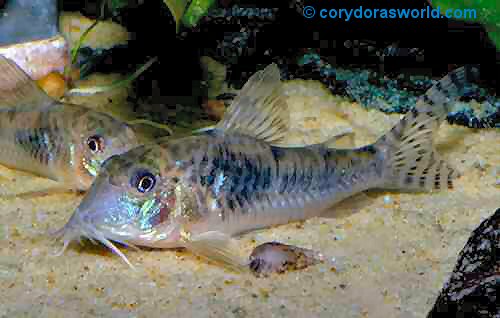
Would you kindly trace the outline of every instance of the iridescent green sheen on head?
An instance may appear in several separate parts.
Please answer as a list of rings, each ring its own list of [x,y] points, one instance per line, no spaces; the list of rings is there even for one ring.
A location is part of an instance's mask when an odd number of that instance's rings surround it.
[[[156,198],[150,198],[143,202],[140,208],[139,213],[139,228],[144,231],[149,231],[156,225],[153,221],[155,217],[159,215],[161,211],[161,207]]]
[[[120,155],[114,156],[105,161],[92,185],[69,221],[59,233],[66,243],[80,237],[85,237],[98,240],[113,250],[117,253],[118,249],[111,244],[110,240],[130,245],[138,245],[154,247],[181,247],[180,234],[184,227],[196,221],[197,201],[184,171],[179,170],[178,160],[174,160],[162,145],[156,144],[138,146]]]

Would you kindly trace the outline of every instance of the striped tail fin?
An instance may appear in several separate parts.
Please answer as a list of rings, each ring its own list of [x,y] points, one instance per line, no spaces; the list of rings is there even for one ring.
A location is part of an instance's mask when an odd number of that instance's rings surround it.
[[[382,188],[389,189],[397,189],[409,191],[427,191],[453,187],[453,179],[459,176],[459,172],[442,160],[435,149],[433,140],[436,132],[452,108],[454,104],[462,94],[469,79],[477,77],[479,71],[475,68],[469,69],[462,67],[451,72],[430,88],[413,109],[409,112],[386,134],[375,143],[375,147],[384,153],[384,167]]]

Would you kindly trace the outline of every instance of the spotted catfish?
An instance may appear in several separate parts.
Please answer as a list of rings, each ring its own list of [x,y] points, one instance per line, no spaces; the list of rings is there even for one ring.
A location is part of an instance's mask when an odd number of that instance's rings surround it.
[[[124,152],[138,145],[135,133],[128,125],[109,116],[86,107],[56,102],[44,93],[28,75],[9,59],[0,55],[0,164],[57,181],[61,189],[76,190],[85,190],[89,188],[98,172],[103,161],[113,155]]]
[[[478,75],[461,68],[453,71],[428,90],[415,108],[407,114],[389,131],[372,144],[354,149],[336,149],[328,146],[328,142],[306,146],[282,146],[289,120],[278,67],[273,64],[252,76],[235,99],[222,121],[211,131],[174,140],[162,140],[153,144],[143,145],[108,160],[91,188],[68,222],[57,234],[64,242],[63,251],[72,240],[84,237],[103,243],[119,255],[130,265],[127,259],[111,241],[133,246],[146,246],[156,248],[185,248],[196,254],[221,262],[235,269],[248,268],[248,262],[238,256],[235,236],[253,230],[321,216],[324,211],[339,202],[362,191],[374,188],[407,191],[427,191],[449,188],[458,173],[440,157],[433,145],[434,134],[466,84],[466,74]]]

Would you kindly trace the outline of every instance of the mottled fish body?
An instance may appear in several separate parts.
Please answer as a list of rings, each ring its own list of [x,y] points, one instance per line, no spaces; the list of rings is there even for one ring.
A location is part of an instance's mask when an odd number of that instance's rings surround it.
[[[287,130],[288,114],[281,87],[279,71],[275,64],[253,75],[235,100],[223,119],[212,131],[175,140],[165,140],[135,148],[106,162],[100,175],[67,224],[59,233],[63,238],[66,246],[71,241],[82,236],[97,240],[106,245],[128,262],[110,240],[128,244],[161,248],[184,247],[195,253],[237,268],[243,263],[235,255],[231,237],[251,230],[302,220],[321,215],[326,209],[347,198],[362,191],[373,188],[409,191],[427,191],[451,187],[457,172],[440,158],[433,146],[433,135],[451,108],[451,103],[459,97],[465,84],[465,69],[461,68],[450,73],[429,90],[416,107],[402,118],[392,129],[373,144],[355,149],[333,149],[325,143],[299,147],[285,146],[281,144]]]
[[[371,145],[354,150],[334,149],[321,145],[299,148],[274,146],[266,142],[248,136],[232,134],[214,134],[212,135],[193,136],[172,141],[166,141],[155,146],[142,146],[132,151],[126,156],[119,158],[120,166],[133,166],[142,160],[141,156],[147,153],[150,158],[163,158],[165,166],[158,166],[158,174],[163,170],[178,177],[178,183],[185,187],[190,198],[186,200],[195,205],[191,216],[204,221],[193,226],[204,228],[196,231],[210,230],[223,232],[231,236],[257,229],[307,219],[321,214],[325,209],[346,198],[367,189],[383,186],[384,180],[384,155]],[[168,218],[170,211],[164,209],[154,216],[160,219]],[[151,226],[160,221],[150,220]],[[157,242],[160,247],[162,242]]]
[[[12,168],[29,172],[39,176],[58,181],[61,188],[80,190],[85,190],[89,188],[98,172],[103,161],[113,155],[122,153],[138,145],[134,132],[128,125],[109,116],[86,107],[60,103],[52,99],[47,95],[13,62],[0,55],[0,164]]]

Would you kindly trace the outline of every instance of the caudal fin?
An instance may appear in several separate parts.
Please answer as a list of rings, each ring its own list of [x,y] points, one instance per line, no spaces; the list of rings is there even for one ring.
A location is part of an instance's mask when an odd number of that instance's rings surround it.
[[[434,148],[433,138],[438,128],[451,110],[453,104],[462,94],[468,79],[477,76],[479,70],[462,67],[451,72],[430,88],[413,109],[408,113],[386,134],[377,141],[375,146],[385,153],[384,172],[384,181],[382,187],[388,189],[397,189],[409,191],[427,191],[453,187],[453,179],[460,175],[458,171],[442,160]]]

